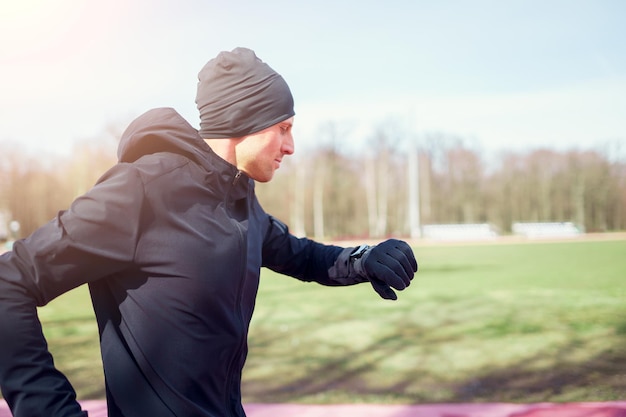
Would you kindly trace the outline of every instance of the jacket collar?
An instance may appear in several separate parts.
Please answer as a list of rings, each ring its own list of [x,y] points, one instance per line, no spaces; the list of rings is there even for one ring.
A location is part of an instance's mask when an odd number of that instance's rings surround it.
[[[217,187],[216,191],[226,195],[233,199],[245,198],[254,187],[254,181],[234,166],[217,155],[200,136],[197,130],[190,125],[178,112],[171,108],[156,108],[148,111],[137,118],[130,124],[122,135],[118,149],[118,158],[120,162],[133,162],[145,155],[154,153],[167,152],[182,155],[204,168],[207,174],[206,181],[210,182],[212,187]]]

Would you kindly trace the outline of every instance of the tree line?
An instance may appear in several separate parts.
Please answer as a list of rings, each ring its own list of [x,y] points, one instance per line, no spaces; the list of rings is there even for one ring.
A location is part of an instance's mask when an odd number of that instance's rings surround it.
[[[336,124],[330,123],[319,135],[328,139],[303,155],[292,157],[271,183],[257,185],[257,193],[266,210],[287,222],[295,234],[328,238],[378,238],[390,236],[419,236],[419,227],[431,224],[464,224],[487,223],[502,234],[510,234],[513,222],[571,222],[586,233],[626,230],[626,161],[620,140],[608,141],[596,149],[556,151],[548,147],[504,152],[488,158],[471,140],[441,133],[431,133],[418,136],[404,134],[393,123],[375,130],[359,152],[347,152]]]
[[[512,222],[572,222],[587,232],[626,230],[626,161],[620,155],[622,149],[619,141],[609,142],[600,149],[558,151],[546,148],[507,152],[490,159],[467,139],[444,134],[425,134],[419,137],[403,134],[391,124],[374,130],[358,151],[345,151],[341,125],[329,123],[320,129],[321,141],[312,148],[284,160],[273,181],[257,185],[257,194],[265,209],[288,224],[294,234],[323,238],[377,238],[391,236],[415,236],[420,226],[431,224],[489,223],[503,234],[510,233]],[[78,142],[71,156],[31,156],[18,146],[6,146],[0,156],[0,220],[20,222],[20,236],[26,236],[67,207],[74,198],[88,190],[116,160],[116,144],[120,131],[111,128],[98,140]]]

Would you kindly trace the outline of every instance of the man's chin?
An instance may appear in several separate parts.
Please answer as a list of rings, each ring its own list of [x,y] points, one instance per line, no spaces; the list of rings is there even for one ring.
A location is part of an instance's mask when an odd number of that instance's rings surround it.
[[[253,179],[257,182],[262,183],[266,183],[272,180],[274,175],[275,171],[270,172],[272,173],[265,174],[262,176],[258,176],[255,178]]]

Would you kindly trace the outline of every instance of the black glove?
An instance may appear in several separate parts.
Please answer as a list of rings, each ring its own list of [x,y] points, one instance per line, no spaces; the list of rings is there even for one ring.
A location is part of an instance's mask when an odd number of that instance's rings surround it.
[[[419,269],[411,247],[405,242],[395,239],[391,239],[372,247],[362,246],[356,249],[350,257],[354,270],[357,274],[368,279],[376,292],[384,299],[396,300],[398,298],[392,288],[398,290],[402,290],[409,286],[414,274]]]

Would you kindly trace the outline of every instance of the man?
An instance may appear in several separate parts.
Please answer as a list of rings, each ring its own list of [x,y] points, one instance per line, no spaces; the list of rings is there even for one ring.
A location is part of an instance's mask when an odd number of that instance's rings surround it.
[[[238,48],[214,57],[199,73],[197,101],[201,122],[198,132],[171,108],[151,110],[132,122],[123,135],[118,150],[119,163],[112,167],[89,192],[75,200],[69,209],[25,239],[15,243],[13,250],[0,257],[0,387],[15,417],[84,416],[70,382],[53,366],[35,309],[76,286],[88,283],[100,333],[109,417],[216,416],[244,416],[240,393],[241,373],[247,353],[247,333],[254,306],[261,266],[299,279],[332,286],[369,282],[383,298],[395,299],[393,288],[401,290],[408,286],[418,266],[408,244],[393,239],[372,247],[343,248],[294,237],[283,223],[264,212],[254,194],[254,181],[269,181],[285,156],[295,152],[291,130],[294,118],[293,99],[284,79],[248,49]]]

